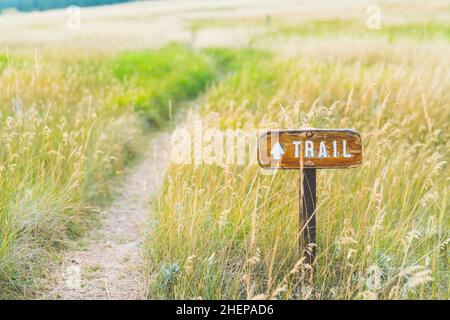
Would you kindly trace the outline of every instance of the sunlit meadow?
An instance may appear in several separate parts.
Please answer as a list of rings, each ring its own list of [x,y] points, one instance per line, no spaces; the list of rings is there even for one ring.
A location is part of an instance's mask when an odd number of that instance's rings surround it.
[[[219,129],[328,128],[353,128],[362,134],[364,163],[360,168],[348,170],[318,170],[317,244],[318,256],[313,266],[305,264],[298,251],[299,232],[298,209],[298,172],[292,171],[266,175],[255,165],[172,165],[159,201],[155,231],[148,244],[151,298],[220,299],[449,299],[448,243],[449,237],[448,197],[449,103],[449,21],[412,21],[384,25],[380,31],[369,31],[361,20],[323,19],[294,24],[274,21],[268,36],[254,38],[253,46],[266,51],[205,93],[200,112],[205,126]]]
[[[75,240],[97,224],[100,211],[114,197],[113,188],[117,176],[121,176],[141,153],[143,144],[149,133],[164,126],[170,116],[167,104],[194,96],[210,82],[218,66],[205,54],[193,53],[180,46],[172,45],[159,50],[134,52],[106,55],[62,57],[58,55],[45,56],[7,53],[0,57],[1,74],[0,79],[2,111],[0,115],[1,129],[1,154],[0,173],[1,177],[0,248],[0,297],[15,297],[34,294],[52,280],[46,276],[45,270],[60,259],[57,253],[76,244]]]
[[[66,29],[64,11],[0,14],[0,188],[0,298],[35,297],[54,281],[53,272],[61,262],[63,253],[76,247],[87,231],[100,226],[102,210],[115,198],[115,187],[134,166],[152,133],[179,126],[191,130],[195,120],[201,120],[205,128],[236,129],[352,128],[361,134],[363,145],[363,166],[347,170],[318,170],[317,258],[313,266],[306,264],[298,249],[303,230],[299,230],[298,187],[301,171],[262,172],[258,165],[170,165],[161,191],[154,199],[149,221],[143,269],[149,299],[449,299],[449,182],[450,8],[446,1],[381,1],[381,28],[369,30],[366,19],[370,1],[349,1],[341,6],[298,1],[197,1],[183,1],[152,1],[83,9],[81,30]],[[194,105],[186,114],[179,109]]]

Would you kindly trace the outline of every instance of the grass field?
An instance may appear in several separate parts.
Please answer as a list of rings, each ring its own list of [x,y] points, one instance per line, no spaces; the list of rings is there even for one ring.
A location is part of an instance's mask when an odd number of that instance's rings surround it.
[[[218,129],[289,128],[315,127],[334,128],[356,128],[363,136],[364,165],[356,170],[319,171],[318,258],[314,266],[314,284],[298,290],[298,282],[310,267],[298,258],[298,172],[283,172],[273,176],[263,176],[256,165],[196,165],[171,166],[159,204],[157,227],[149,242],[149,275],[153,277],[151,296],[161,298],[247,299],[251,298],[312,299],[366,299],[449,298],[448,249],[448,123],[449,117],[448,22],[410,22],[384,26],[380,32],[371,33],[358,20],[311,20],[297,25],[278,23],[270,33],[256,37],[254,45],[262,50],[270,50],[272,54],[256,56],[240,70],[209,90],[201,113],[205,124]],[[227,25],[226,21],[210,23]],[[240,22],[230,21],[229,26]]]
[[[220,73],[219,66],[212,57],[204,53],[194,53],[180,46],[172,45],[159,50],[121,53],[111,57],[61,58],[56,62],[46,57],[37,60],[26,56],[2,56],[2,88],[1,103],[4,107],[1,116],[2,129],[1,196],[1,266],[0,281],[2,297],[27,292],[35,287],[34,279],[39,278],[40,266],[52,259],[53,249],[62,249],[75,238],[79,237],[94,222],[99,209],[111,199],[111,181],[139,156],[146,132],[151,129],[164,127],[169,119],[168,103],[195,96]]]
[[[86,9],[86,26],[77,35],[66,30],[52,31],[59,22],[58,11],[20,15],[15,26],[12,16],[0,16],[5,32],[0,63],[0,298],[35,297],[45,287],[52,269],[61,261],[61,253],[71,249],[75,241],[100,224],[99,213],[114,197],[114,186],[140,157],[149,133],[177,126],[193,130],[194,119],[201,119],[205,128],[254,130],[313,127],[326,128],[353,128],[362,134],[364,162],[360,168],[349,170],[318,170],[317,261],[310,267],[298,254],[298,173],[293,171],[267,175],[255,164],[170,165],[161,191],[156,197],[145,248],[144,272],[151,299],[450,299],[448,181],[449,177],[450,63],[450,7],[443,1],[421,2],[388,1],[380,4],[383,19],[380,31],[366,28],[366,3],[349,2],[340,8],[286,1],[285,6],[267,0],[264,7],[253,1],[209,4],[175,1],[173,7],[165,2],[141,3]],[[197,106],[180,118],[180,107],[195,99]],[[148,39],[142,31],[144,27],[151,31]],[[13,38],[7,32],[17,30]]]

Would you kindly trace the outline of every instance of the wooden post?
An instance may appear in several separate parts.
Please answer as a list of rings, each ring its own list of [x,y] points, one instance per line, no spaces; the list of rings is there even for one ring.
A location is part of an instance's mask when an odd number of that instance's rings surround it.
[[[303,228],[304,252],[306,258],[305,262],[311,265],[315,261],[316,245],[316,218],[315,214],[316,208],[316,169],[303,169],[303,194],[302,191],[302,187],[299,183],[299,210],[301,205],[302,209],[299,215],[303,223],[300,227],[301,231]],[[300,205],[300,198],[302,203]],[[300,243],[300,249],[302,246]]]
[[[362,143],[360,134],[355,131],[347,129],[308,129],[288,130],[270,130],[262,134],[258,142],[258,162],[262,168],[278,170],[303,170],[299,183],[299,220],[303,222],[299,224],[299,229],[303,234],[303,239],[299,239],[300,257],[305,256],[305,263],[311,265],[315,262],[316,250],[316,169],[335,169],[354,168],[362,165]]]

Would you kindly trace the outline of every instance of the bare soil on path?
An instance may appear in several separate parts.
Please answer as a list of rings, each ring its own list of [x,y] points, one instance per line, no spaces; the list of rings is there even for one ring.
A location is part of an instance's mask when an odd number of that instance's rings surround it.
[[[156,194],[163,180],[168,154],[168,133],[160,133],[153,136],[146,151],[140,161],[124,179],[117,191],[117,197],[108,209],[104,212],[101,227],[92,231],[81,240],[85,243],[83,249],[67,252],[60,267],[56,274],[57,280],[54,286],[47,291],[43,298],[50,299],[140,299],[145,298],[147,288],[143,274],[140,269],[142,265],[142,246],[149,225],[148,221],[152,196]]]

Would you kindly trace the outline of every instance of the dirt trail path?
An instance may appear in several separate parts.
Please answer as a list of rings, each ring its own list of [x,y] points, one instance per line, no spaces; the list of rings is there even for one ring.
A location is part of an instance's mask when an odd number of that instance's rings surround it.
[[[163,180],[167,155],[168,133],[154,135],[143,157],[124,180],[119,188],[117,197],[110,207],[105,211],[101,227],[90,232],[83,240],[86,244],[85,248],[80,251],[71,251],[67,253],[57,274],[58,280],[55,287],[48,292],[45,298],[55,299],[142,299],[146,293],[146,285],[139,268],[142,264],[142,254],[141,245],[145,238],[145,229],[149,226],[148,221],[150,206],[150,199],[157,191]]]

